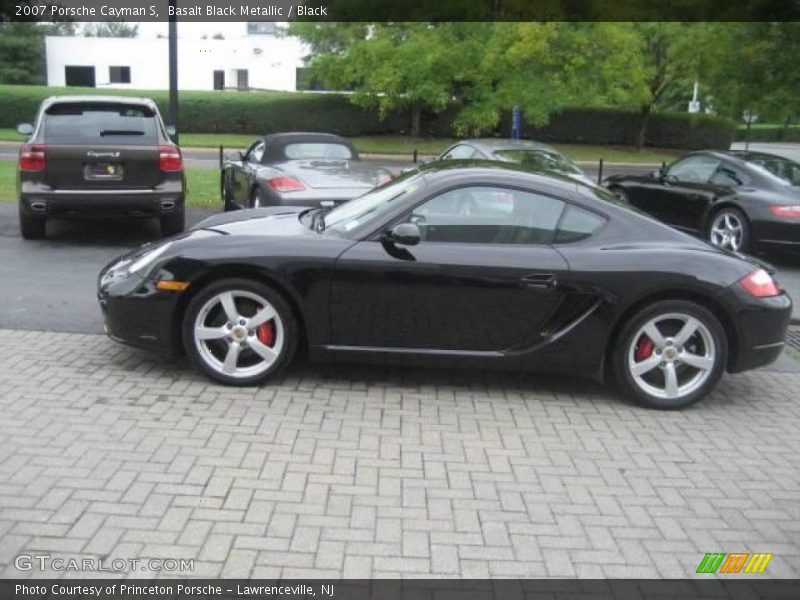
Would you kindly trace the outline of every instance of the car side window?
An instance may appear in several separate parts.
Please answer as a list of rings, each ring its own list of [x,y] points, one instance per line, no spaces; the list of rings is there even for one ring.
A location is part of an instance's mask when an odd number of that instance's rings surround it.
[[[711,156],[692,156],[679,161],[671,166],[667,172],[667,177],[671,179],[687,182],[705,183],[709,181],[721,162],[720,160]]]
[[[262,141],[257,141],[253,144],[252,144],[246,155],[247,161],[256,163],[260,163],[264,153],[265,149],[265,143]]]
[[[559,225],[555,238],[555,243],[567,243],[579,241],[589,237],[601,229],[606,222],[606,218],[591,211],[571,205],[568,205]]]
[[[476,151],[473,147],[465,144],[458,144],[447,152],[442,158],[442,160],[446,160],[469,159],[475,157]]]
[[[490,186],[470,186],[450,190],[428,200],[413,210],[408,220],[419,227],[422,241],[477,244],[548,244],[552,242],[565,202],[551,197],[509,188]]]
[[[750,178],[740,170],[728,165],[722,164],[717,170],[711,178],[711,182],[719,185],[736,187],[746,185],[750,182]]]

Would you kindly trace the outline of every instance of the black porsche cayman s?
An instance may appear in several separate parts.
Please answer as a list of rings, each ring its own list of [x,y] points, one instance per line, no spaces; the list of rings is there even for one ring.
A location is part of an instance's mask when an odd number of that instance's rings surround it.
[[[705,397],[725,371],[737,372],[769,364],[780,354],[792,303],[762,265],[695,239],[631,209],[601,189],[563,177],[528,172],[510,164],[457,162],[426,165],[335,209],[276,207],[216,215],[172,239],[147,245],[112,262],[99,275],[99,298],[109,336],[119,341],[168,353],[185,353],[200,370],[216,381],[237,385],[259,384],[285,367],[302,345],[312,358],[343,356],[420,361],[426,364],[462,364],[613,377],[622,391],[649,408],[680,408]]]

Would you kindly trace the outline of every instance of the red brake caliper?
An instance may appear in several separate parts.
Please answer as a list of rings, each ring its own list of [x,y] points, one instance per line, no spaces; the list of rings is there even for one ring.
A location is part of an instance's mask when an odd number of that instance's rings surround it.
[[[257,337],[260,342],[268,346],[272,346],[274,344],[275,334],[275,330],[272,320],[257,327],[256,332]]]
[[[654,348],[654,342],[648,336],[644,335],[640,339],[637,345],[635,352],[635,361],[640,362],[648,358],[652,355]]]

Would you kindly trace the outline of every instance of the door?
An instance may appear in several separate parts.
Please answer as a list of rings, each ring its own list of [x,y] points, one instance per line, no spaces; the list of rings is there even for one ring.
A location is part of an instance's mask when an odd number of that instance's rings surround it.
[[[88,87],[96,87],[95,72],[95,66],[65,66],[65,86]]]
[[[213,73],[213,90],[224,90],[225,86],[225,74],[224,70],[214,70]]]
[[[671,165],[661,179],[646,187],[642,187],[630,200],[633,205],[647,212],[662,221],[680,229],[696,231],[702,226],[702,219],[708,205],[713,197],[713,186],[708,183],[722,161],[715,156],[700,154],[686,157]]]
[[[555,198],[509,188],[489,186],[469,186],[451,190],[430,198],[400,220],[417,224],[422,238],[417,246],[400,247],[375,239],[359,242],[346,251],[336,262],[331,297],[332,344],[342,346],[482,352],[499,351],[533,345],[540,339],[539,328],[563,296],[560,284],[566,277],[568,268],[562,257],[549,245],[565,203]]]
[[[233,187],[233,193],[236,203],[242,206],[249,206],[250,202],[250,193],[256,174],[265,150],[265,144],[263,140],[257,140],[250,147],[245,154],[241,162],[233,166],[231,172]]]

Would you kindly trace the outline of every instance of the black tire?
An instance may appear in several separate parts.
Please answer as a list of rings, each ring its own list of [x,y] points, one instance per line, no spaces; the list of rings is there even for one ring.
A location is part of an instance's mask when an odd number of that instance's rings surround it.
[[[45,238],[46,234],[46,219],[43,217],[37,217],[29,215],[20,205],[19,212],[20,233],[23,238],[29,240],[36,240]]]
[[[727,214],[738,221],[741,225],[742,234],[738,252],[746,253],[751,250],[751,226],[748,217],[740,210],[734,207],[724,207],[710,215],[706,228],[706,239],[714,245],[711,234],[713,226],[716,220]]]
[[[615,340],[611,355],[612,369],[615,380],[622,393],[644,407],[665,410],[680,409],[694,404],[710,393],[717,384],[725,369],[728,355],[728,346],[727,335],[719,320],[706,308],[694,302],[682,300],[665,300],[646,307],[634,314],[623,326]],[[705,328],[705,332],[713,341],[713,366],[707,369],[705,378],[694,390],[687,389],[688,393],[672,398],[665,398],[650,393],[637,383],[629,365],[629,358],[642,338],[636,339],[642,327],[660,315],[680,314],[694,318]],[[691,377],[695,370],[677,359],[675,369],[683,369],[683,374]],[[667,353],[656,348],[655,352],[658,356],[652,357],[653,350],[651,346],[649,359],[658,360],[660,356],[666,357]],[[652,368],[653,376],[659,378],[658,369],[664,373],[664,361]],[[666,337],[667,343],[672,339],[671,335],[677,336],[677,332]],[[700,338],[699,342],[692,342],[690,337],[690,343],[699,343],[705,346],[705,342]],[[667,320],[667,325],[672,324]]]
[[[242,386],[257,385],[279,374],[291,363],[297,351],[299,335],[299,325],[289,304],[281,293],[270,287],[259,282],[247,279],[232,278],[215,281],[202,288],[189,302],[181,326],[183,344],[187,355],[193,364],[210,379],[227,385]],[[227,291],[245,291],[259,296],[271,304],[280,320],[283,330],[283,344],[277,358],[264,372],[248,377],[233,377],[220,372],[211,367],[200,355],[194,332],[195,321],[206,303],[217,295]]]
[[[222,175],[221,182],[220,191],[225,212],[236,210],[237,207],[233,201],[233,196],[232,191],[230,188],[228,173]]]
[[[182,205],[180,208],[175,209],[175,212],[168,215],[160,216],[160,225],[162,236],[167,237],[183,232],[185,228],[185,209]]]

